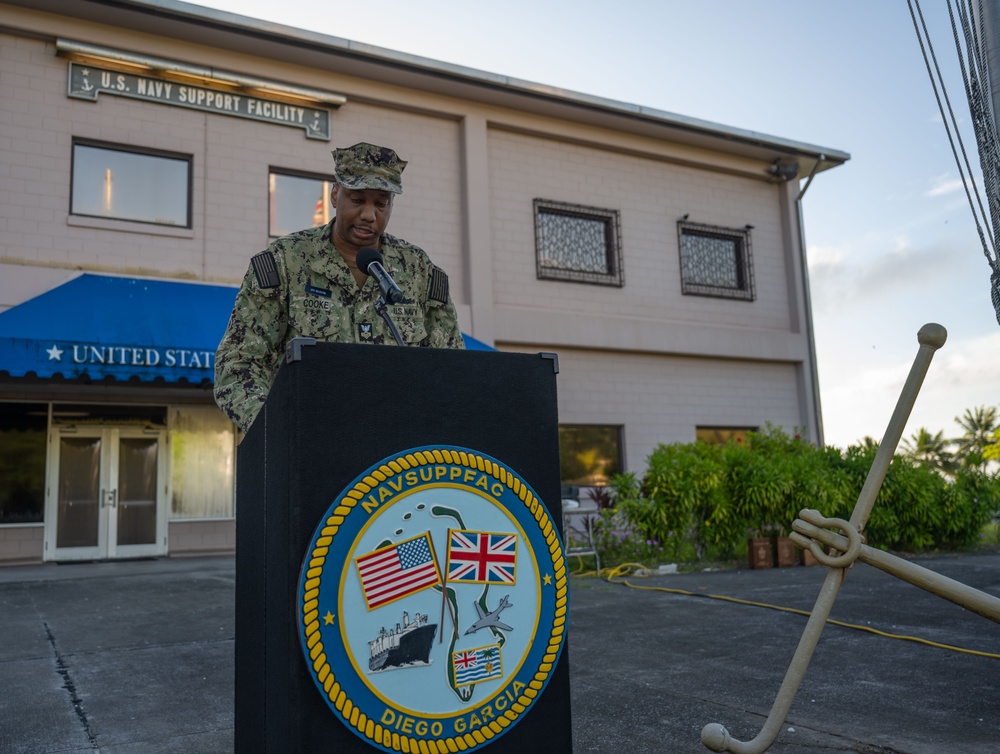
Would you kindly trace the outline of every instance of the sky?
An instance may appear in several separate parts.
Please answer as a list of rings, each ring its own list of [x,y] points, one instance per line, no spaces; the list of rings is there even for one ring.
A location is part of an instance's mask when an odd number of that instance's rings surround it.
[[[989,296],[989,268],[930,83],[906,0],[702,0],[512,0],[490,4],[456,0],[383,0],[374,4],[335,0],[201,0],[200,5],[515,78],[656,109],[849,153],[849,163],[818,175],[802,200],[826,444],[845,447],[869,436],[881,440],[917,350],[916,333],[924,323],[936,322],[948,328],[948,342],[935,356],[903,436],[907,439],[922,427],[950,438],[962,434],[954,419],[972,407],[1000,405],[1000,329]],[[940,0],[920,2],[977,180],[981,175],[947,9]]]

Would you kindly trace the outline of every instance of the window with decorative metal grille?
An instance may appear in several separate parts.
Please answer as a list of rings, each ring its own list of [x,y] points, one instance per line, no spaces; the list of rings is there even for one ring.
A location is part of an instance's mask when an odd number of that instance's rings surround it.
[[[755,297],[750,238],[750,225],[743,229],[734,229],[679,221],[678,225],[682,290],[683,294],[708,296],[753,301]]]
[[[624,285],[621,255],[621,244],[618,211],[544,200],[535,198],[534,205],[537,269],[538,278],[608,285],[620,287]]]

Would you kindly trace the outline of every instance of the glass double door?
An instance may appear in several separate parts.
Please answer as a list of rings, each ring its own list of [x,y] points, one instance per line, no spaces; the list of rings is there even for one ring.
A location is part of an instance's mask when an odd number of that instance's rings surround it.
[[[45,559],[59,561],[121,558],[159,555],[166,553],[166,506],[165,431],[130,427],[85,426],[71,429],[54,427],[50,436],[46,498]]]

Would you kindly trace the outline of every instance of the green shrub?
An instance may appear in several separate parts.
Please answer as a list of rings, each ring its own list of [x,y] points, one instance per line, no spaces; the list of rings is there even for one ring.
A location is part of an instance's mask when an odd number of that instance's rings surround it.
[[[628,522],[621,511],[606,509],[600,512],[594,526],[595,545],[601,554],[602,568],[610,568],[627,563],[640,564],[651,567],[661,564],[693,559],[693,550],[679,551],[675,547],[683,541],[677,537],[664,542],[649,538]]]
[[[965,468],[958,471],[954,482],[946,492],[943,501],[942,522],[938,536],[938,545],[952,549],[971,546],[979,542],[980,534],[992,520],[1000,514],[1000,476],[987,474],[977,468]]]
[[[850,518],[877,451],[875,442],[840,449],[820,448],[769,425],[763,431],[750,434],[746,442],[732,441],[722,447],[700,442],[658,446],[649,458],[647,471],[640,480],[633,472],[613,477],[614,505],[601,522],[601,545],[609,555],[623,556],[626,550],[637,557],[645,548],[656,548],[646,556],[678,560],[723,560],[745,557],[747,538],[787,534],[800,509],[813,507],[826,517]],[[976,542],[985,524],[1000,511],[1000,478],[976,468],[963,468],[950,480],[927,466],[894,456],[864,529],[869,544],[878,548],[914,552],[970,546]]]

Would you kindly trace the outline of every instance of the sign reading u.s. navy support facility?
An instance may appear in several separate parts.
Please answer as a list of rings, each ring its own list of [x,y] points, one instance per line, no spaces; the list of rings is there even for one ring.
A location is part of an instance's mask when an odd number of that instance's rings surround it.
[[[362,474],[335,499],[318,526],[305,555],[298,590],[298,627],[304,657],[317,689],[333,713],[356,735],[387,752],[448,752],[478,750],[517,724],[544,690],[563,650],[568,614],[567,571],[556,526],[536,494],[517,474],[495,459],[470,449],[436,446],[408,450],[380,461]]]
[[[303,129],[307,138],[330,141],[330,112],[326,109],[298,105],[246,95],[242,92],[218,90],[70,62],[69,69],[68,97],[96,101],[99,94],[104,93],[239,117]]]

